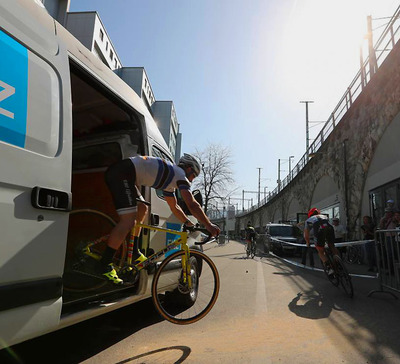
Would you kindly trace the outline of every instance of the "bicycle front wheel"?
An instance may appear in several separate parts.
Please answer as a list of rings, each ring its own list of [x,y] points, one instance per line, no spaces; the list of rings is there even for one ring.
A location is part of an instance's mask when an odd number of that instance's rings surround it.
[[[354,292],[351,277],[348,272],[342,260],[338,256],[334,256],[334,259],[336,267],[337,274],[339,278],[341,284],[343,288],[347,295],[351,298],[354,296]]]
[[[190,251],[190,258],[188,264],[190,264],[190,273],[192,284],[191,289],[182,279],[183,275],[182,262],[182,257],[186,254],[182,249],[168,257],[161,263],[154,276],[152,284],[152,298],[156,309],[162,317],[171,322],[177,324],[188,324],[196,322],[206,316],[214,305],[218,296],[220,284],[219,275],[216,266],[208,256],[199,251]]]

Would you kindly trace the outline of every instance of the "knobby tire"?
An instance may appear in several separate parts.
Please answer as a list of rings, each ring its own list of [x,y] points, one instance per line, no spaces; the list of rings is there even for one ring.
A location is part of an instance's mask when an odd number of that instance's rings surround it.
[[[212,260],[206,255],[199,251],[190,251],[191,274],[194,285],[192,291],[188,292],[181,286],[177,288],[179,281],[182,276],[182,271],[181,258],[186,253],[182,250],[171,255],[164,259],[154,274],[152,285],[152,299],[155,307],[161,316],[172,323],[181,325],[194,323],[206,316],[214,305],[218,296],[220,285],[219,275],[216,267]]]
[[[354,296],[354,291],[351,278],[341,258],[337,256],[334,256],[334,258],[336,269],[335,269],[339,278],[340,283],[346,294],[351,298]]]

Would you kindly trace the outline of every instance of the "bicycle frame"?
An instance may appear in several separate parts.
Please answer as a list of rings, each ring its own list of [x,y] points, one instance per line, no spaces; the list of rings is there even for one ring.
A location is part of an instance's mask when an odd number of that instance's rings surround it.
[[[133,268],[137,273],[156,261],[160,257],[164,255],[171,250],[179,246],[181,251],[182,250],[186,253],[182,255],[181,261],[183,274],[182,278],[184,284],[186,281],[191,289],[192,285],[190,271],[190,264],[188,264],[190,254],[190,250],[187,244],[188,232],[186,231],[179,231],[171,229],[138,223],[132,228],[130,235],[128,245],[128,253],[126,259],[126,264],[122,264],[118,267],[121,269],[125,266]],[[146,260],[135,265],[132,264],[132,253],[134,237],[133,233],[135,228],[140,228],[167,233],[181,236],[179,238],[166,245],[164,249],[160,250],[149,256]],[[91,251],[91,247],[108,239],[108,234],[88,244],[83,252],[87,255],[97,260],[101,259],[100,255]]]
[[[132,248],[133,244],[133,232],[135,228],[140,228],[152,230],[178,235],[181,237],[168,244],[167,244],[165,248],[153,254],[144,261],[137,264],[132,267],[138,272],[151,264],[160,257],[164,255],[169,251],[180,245],[181,246],[180,250],[182,250],[186,253],[182,255],[181,263],[182,265],[182,283],[188,283],[189,288],[192,288],[192,283],[190,271],[191,267],[189,262],[190,252],[189,248],[187,244],[188,232],[186,231],[179,231],[171,229],[138,223],[131,231],[130,239],[129,244]],[[128,266],[132,266],[132,256],[128,257],[127,262]]]
[[[167,244],[165,248],[156,252],[149,257],[143,262],[139,263],[133,266],[138,270],[140,270],[146,267],[152,263],[160,257],[164,255],[169,251],[181,245],[181,250],[185,250],[185,257],[187,258],[189,254],[189,248],[187,242],[188,232],[184,231],[179,231],[171,229],[138,223],[134,226],[145,229],[158,231],[162,232],[175,234],[181,236],[179,238],[168,244]],[[132,266],[132,257],[128,257],[127,260],[128,265]],[[133,244],[133,230],[132,230],[129,244]]]

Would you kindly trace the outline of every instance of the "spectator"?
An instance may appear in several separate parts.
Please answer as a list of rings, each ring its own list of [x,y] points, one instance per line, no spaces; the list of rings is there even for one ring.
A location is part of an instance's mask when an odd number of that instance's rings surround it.
[[[395,210],[394,212],[393,221],[395,225],[395,227],[396,229],[400,229],[400,212],[399,210]]]
[[[345,242],[346,233],[346,229],[342,224],[341,226],[339,218],[333,218],[332,221],[335,234],[335,243]]]
[[[388,208],[394,210],[394,200],[392,199],[390,199],[386,201],[386,208]]]
[[[384,216],[380,219],[379,225],[379,229],[387,230],[390,229],[394,229],[396,226],[396,222],[395,224],[393,209],[390,207],[386,207],[385,210]]]
[[[385,242],[384,247],[383,258],[385,261],[388,260],[386,264],[389,268],[392,275],[394,273],[393,258],[393,246],[392,241],[395,237],[395,233],[387,231],[385,234]],[[396,228],[396,221],[394,217],[393,207],[386,207],[384,215],[381,219],[379,223],[379,229],[384,230],[391,230]]]
[[[363,224],[361,228],[363,235],[363,240],[374,240],[375,225],[372,220],[373,219],[369,216],[364,216],[363,219]],[[377,264],[375,246],[375,241],[371,241],[365,244],[365,246],[369,267],[368,271],[373,272],[377,269]]]
[[[346,233],[347,233],[346,229],[342,224],[341,226],[339,218],[333,218],[332,220],[335,236],[335,244],[338,243],[344,242],[346,237]],[[345,247],[338,247],[338,251],[340,252],[341,258],[346,249]]]

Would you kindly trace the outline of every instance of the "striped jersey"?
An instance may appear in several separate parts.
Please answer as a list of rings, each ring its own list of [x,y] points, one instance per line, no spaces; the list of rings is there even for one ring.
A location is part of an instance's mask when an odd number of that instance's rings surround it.
[[[314,215],[309,218],[305,221],[305,225],[304,228],[310,231],[310,237],[315,236],[319,229],[321,228],[325,228],[330,225],[327,219],[327,217],[328,216],[319,214],[320,215]]]
[[[172,196],[176,188],[183,190],[190,190],[190,183],[185,174],[184,170],[173,163],[157,157],[143,156],[137,156],[130,158],[135,167],[136,173],[136,185],[141,186],[149,186],[163,191],[164,196]]]

